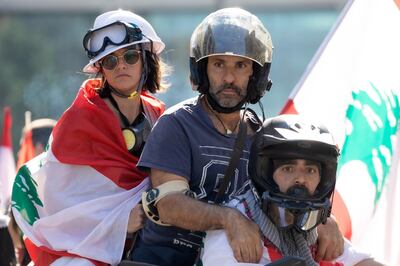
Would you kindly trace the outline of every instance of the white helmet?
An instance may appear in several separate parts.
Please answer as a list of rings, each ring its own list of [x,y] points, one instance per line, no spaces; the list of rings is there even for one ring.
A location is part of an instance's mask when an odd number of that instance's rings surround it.
[[[83,72],[90,73],[95,73],[99,71],[99,68],[94,64],[105,56],[117,50],[134,44],[147,43],[153,45],[145,45],[144,48],[158,54],[164,49],[165,45],[159,37],[149,22],[142,17],[129,11],[119,9],[101,14],[95,20],[93,28],[88,31],[83,40],[83,45],[90,59],[89,63],[83,68]]]

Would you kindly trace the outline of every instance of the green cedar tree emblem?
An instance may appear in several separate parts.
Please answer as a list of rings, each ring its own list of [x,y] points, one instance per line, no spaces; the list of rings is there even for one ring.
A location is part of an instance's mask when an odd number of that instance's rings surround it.
[[[31,173],[27,166],[23,165],[19,170],[15,179],[13,187],[12,198],[12,206],[18,210],[22,216],[28,223],[32,225],[35,221],[39,219],[39,215],[35,205],[36,204],[43,207],[43,202],[39,199],[37,191],[37,184],[33,178],[32,179]]]
[[[346,113],[346,117],[349,123],[346,126],[346,138],[343,145],[338,169],[340,170],[342,166],[351,161],[356,160],[362,161],[366,166],[370,177],[375,189],[375,206],[379,199],[388,176],[393,155],[394,149],[393,145],[398,127],[400,112],[399,99],[397,95],[391,91],[387,92],[378,89],[372,83],[368,83],[371,88],[362,89],[352,92],[353,101],[349,106]]]

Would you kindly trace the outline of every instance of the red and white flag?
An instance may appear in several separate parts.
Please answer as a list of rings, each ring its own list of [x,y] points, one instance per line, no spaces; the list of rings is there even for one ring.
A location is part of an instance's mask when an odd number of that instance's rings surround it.
[[[338,176],[333,211],[344,233],[354,244],[371,253],[374,257],[391,265],[400,265],[400,148],[399,144],[400,98],[400,3],[392,0],[355,0],[348,3],[341,15],[339,20],[316,54],[299,83],[292,93],[282,113],[298,113],[314,118],[326,124],[335,137],[341,150],[338,172]]]
[[[11,111],[9,107],[4,108],[3,131],[2,137],[0,145],[0,216],[4,217],[0,218],[0,227],[7,225],[5,224],[1,224],[8,220],[8,217],[4,216],[4,215],[9,207],[11,198],[11,193],[15,175],[15,161],[13,156],[12,145],[12,133],[11,135],[12,122]]]
[[[32,112],[29,111],[25,112],[25,126],[22,133],[22,139],[18,153],[17,158],[17,169],[18,169],[24,164],[35,157],[35,149],[33,144],[31,124],[31,113]]]
[[[49,143],[49,149],[22,166],[18,171],[13,188],[12,201],[13,212],[17,222],[24,234],[27,248],[35,265],[116,265],[120,261],[124,247],[127,230],[128,219],[131,209],[141,200],[141,192],[149,187],[147,175],[135,168],[138,158],[129,153],[122,135],[118,119],[104,101],[95,91],[100,85],[99,80],[90,80],[84,83],[71,107],[66,111],[54,127]],[[143,91],[141,96],[143,107],[150,120],[154,122],[163,111],[165,106]]]

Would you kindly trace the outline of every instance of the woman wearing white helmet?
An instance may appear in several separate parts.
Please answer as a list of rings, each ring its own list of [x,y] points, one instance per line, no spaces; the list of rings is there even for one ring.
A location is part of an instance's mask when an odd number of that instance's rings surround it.
[[[146,173],[139,170],[136,165],[149,131],[164,110],[164,104],[150,94],[161,90],[166,87],[161,81],[166,68],[159,55],[165,46],[152,27],[145,19],[131,12],[123,10],[116,10],[102,14],[96,18],[93,28],[86,33],[83,40],[83,46],[90,60],[82,70],[96,77],[87,79],[82,85],[75,100],[59,120],[53,131],[49,149],[36,169],[30,168],[29,164],[20,171],[16,183],[16,202],[14,208],[18,223],[27,238],[28,249],[35,254],[33,258],[36,265],[48,265],[55,261],[69,265],[118,264],[122,258],[127,234],[134,233],[142,227],[144,217],[143,211],[139,203],[141,192],[147,189],[149,185]],[[35,205],[19,187],[26,185],[25,181],[33,185],[28,189],[37,190],[37,201]],[[31,211],[39,203],[40,208],[36,213]]]

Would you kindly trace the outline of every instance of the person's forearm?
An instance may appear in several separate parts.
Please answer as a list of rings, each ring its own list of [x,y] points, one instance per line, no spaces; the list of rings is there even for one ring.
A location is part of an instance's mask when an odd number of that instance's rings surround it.
[[[230,216],[240,215],[240,213],[233,209],[206,203],[200,201],[189,197],[183,194],[178,194],[169,195],[159,201],[157,207],[161,220],[166,223],[189,230],[198,231],[204,231],[212,229],[219,229],[224,228],[226,219],[229,219]]]
[[[235,258],[238,262],[251,263],[256,263],[260,261],[262,254],[262,243],[259,228],[256,224],[243,215],[236,209],[205,203],[188,197],[182,194],[173,194],[167,196],[159,201],[157,205],[161,220],[172,225],[189,230],[196,231],[205,231],[215,229],[225,229],[226,236]]]

